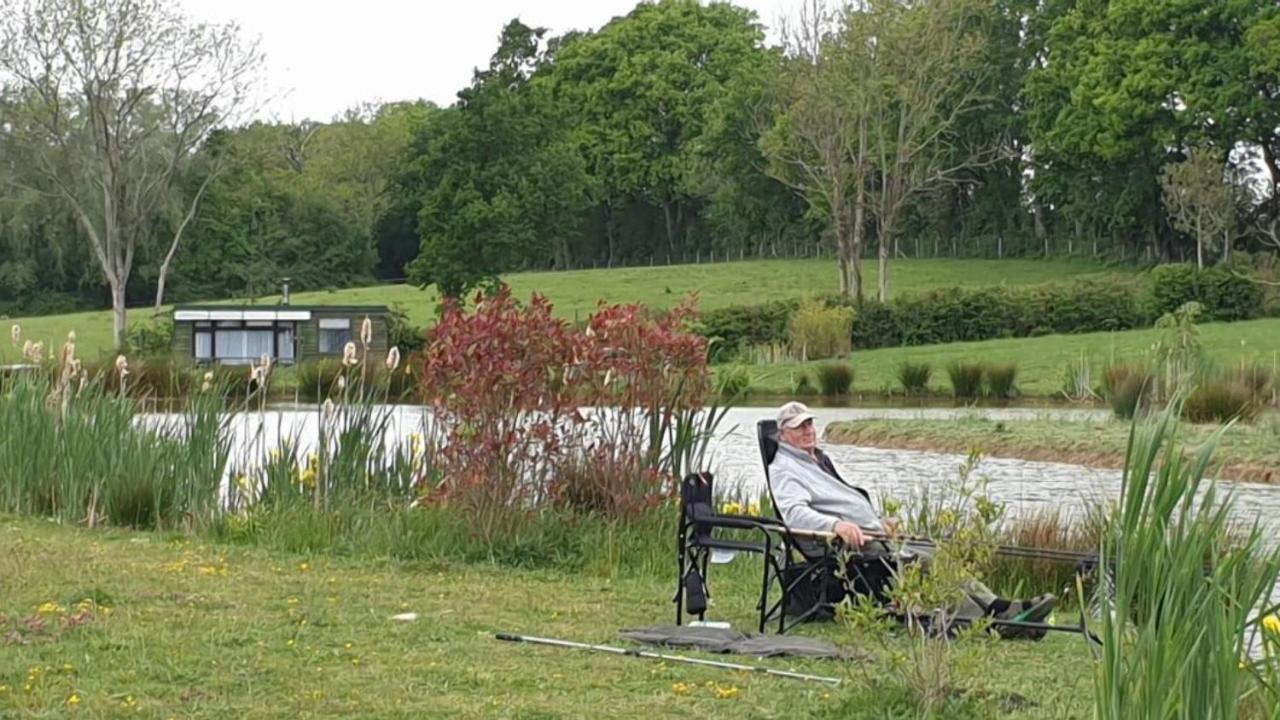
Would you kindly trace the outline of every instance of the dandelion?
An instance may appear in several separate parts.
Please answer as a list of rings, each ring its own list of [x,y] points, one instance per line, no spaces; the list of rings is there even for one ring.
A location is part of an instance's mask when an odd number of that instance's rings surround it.
[[[343,366],[348,367],[357,365],[359,361],[357,355],[357,347],[355,343],[350,341],[345,344],[343,353],[342,362]]]
[[[682,682],[677,682],[672,685],[672,691],[679,696],[687,696],[693,693],[695,686]]]
[[[736,699],[741,694],[738,688],[734,686],[717,686],[714,689],[713,694],[718,699]]]
[[[21,342],[21,337],[22,333],[20,324],[12,324],[10,335],[12,343],[16,348]]]
[[[37,614],[45,615],[52,614],[61,614],[65,612],[65,608],[55,602],[49,601],[39,605],[36,610]]]
[[[1270,614],[1263,618],[1262,623],[1265,631],[1274,636],[1280,636],[1280,617],[1274,614]]]
[[[400,360],[400,352],[398,348],[394,346],[389,349],[385,362],[386,369],[389,371],[394,371],[399,366]]]
[[[371,343],[373,334],[372,329],[372,323],[370,318],[366,316],[361,323],[360,334],[360,339],[363,346],[367,349]]]
[[[299,564],[298,569],[301,572],[307,572],[311,569],[309,563],[305,562]]]
[[[67,706],[75,707],[80,704],[81,700],[78,694],[72,693],[68,698],[66,702]]]

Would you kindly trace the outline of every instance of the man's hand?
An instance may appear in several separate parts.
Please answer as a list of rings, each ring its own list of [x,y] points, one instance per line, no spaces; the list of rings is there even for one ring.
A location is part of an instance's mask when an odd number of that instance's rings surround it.
[[[860,527],[855,524],[844,521],[839,521],[833,528],[833,532],[852,548],[857,549],[861,548],[867,540]]]

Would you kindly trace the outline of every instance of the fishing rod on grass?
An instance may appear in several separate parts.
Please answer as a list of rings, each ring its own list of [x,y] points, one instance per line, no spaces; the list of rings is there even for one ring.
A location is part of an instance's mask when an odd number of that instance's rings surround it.
[[[831,685],[839,685],[842,681],[838,678],[780,670],[759,666],[665,654],[642,650],[603,645],[588,644],[558,639],[497,632],[495,638],[502,641],[519,642],[556,647],[600,652],[629,657],[634,657],[684,663],[730,670],[749,672],[805,681],[819,682]]]

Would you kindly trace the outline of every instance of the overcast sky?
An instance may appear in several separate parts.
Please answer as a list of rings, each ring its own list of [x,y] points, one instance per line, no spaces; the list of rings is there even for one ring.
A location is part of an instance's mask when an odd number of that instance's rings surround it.
[[[496,47],[501,26],[517,15],[528,25],[548,27],[554,35],[573,29],[597,29],[613,17],[628,13],[637,2],[622,0],[180,0],[192,19],[216,22],[237,21],[245,38],[259,38],[266,60],[262,75],[265,91],[259,116],[285,121],[326,120],[359,103],[423,98],[447,106],[470,80],[475,67],[485,65]],[[799,0],[736,0],[736,4],[754,9],[766,26],[775,26],[779,15],[797,8]]]

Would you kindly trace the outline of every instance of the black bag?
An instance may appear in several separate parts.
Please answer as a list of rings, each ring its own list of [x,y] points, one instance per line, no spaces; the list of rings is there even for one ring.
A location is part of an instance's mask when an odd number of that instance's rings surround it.
[[[691,568],[685,575],[683,579],[683,590],[685,594],[685,610],[692,615],[702,615],[707,610],[707,599],[705,582],[697,570]]]

